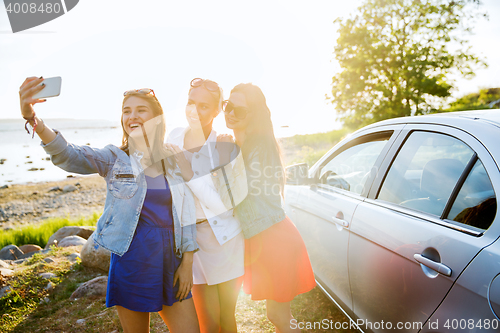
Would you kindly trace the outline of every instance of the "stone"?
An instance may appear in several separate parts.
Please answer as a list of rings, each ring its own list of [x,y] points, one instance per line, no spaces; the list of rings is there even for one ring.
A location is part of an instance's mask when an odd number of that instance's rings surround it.
[[[87,240],[79,236],[75,235],[71,236],[69,236],[64,238],[59,242],[58,243],[58,247],[59,247],[80,246],[85,244]]]
[[[85,239],[88,239],[93,232],[93,227],[73,226],[67,226],[61,228],[50,237],[45,248],[45,249],[49,249],[51,245],[53,245],[55,240],[60,241],[64,238],[68,236],[76,235],[81,237]]]
[[[54,263],[55,261],[55,260],[49,257],[47,257],[43,259],[46,263]]]
[[[6,268],[0,268],[0,275],[5,277],[10,276],[12,276],[14,273],[14,271],[10,269]]]
[[[0,268],[10,268],[10,265],[4,261],[2,260],[0,260]]]
[[[39,246],[34,244],[26,244],[19,247],[19,249],[25,254],[42,250],[43,249]]]
[[[54,186],[56,187],[52,187],[51,190],[50,188],[48,192],[61,191],[63,190],[58,186]]]
[[[57,276],[53,273],[47,272],[46,273],[42,273],[38,275],[45,279],[49,279]]]
[[[11,290],[12,290],[10,286],[5,286],[0,289],[0,298],[1,298],[11,292]]]
[[[68,260],[72,262],[76,262],[78,257],[79,258],[81,259],[81,257],[79,253],[73,253],[67,256]]]
[[[80,324],[80,325],[85,323],[85,319],[78,319],[76,322],[76,324]]]
[[[2,186],[1,185],[0,189],[6,189],[11,187],[11,185],[7,184]]]
[[[28,259],[22,258],[24,259],[20,259],[12,261],[12,263],[18,265],[23,263]]]
[[[75,186],[70,184],[69,185],[65,185],[62,190],[64,194],[65,193],[72,192],[77,190],[79,189]]]
[[[50,281],[44,289],[48,291],[52,291],[55,287],[55,285],[51,282]]]
[[[106,276],[100,276],[88,281],[84,283],[75,290],[71,296],[72,299],[75,299],[83,297],[106,297],[106,292],[108,277]]]
[[[40,304],[46,304],[50,302],[50,301],[49,297],[44,297],[46,298],[41,299],[39,303]]]
[[[24,254],[16,245],[12,244],[4,247],[0,250],[0,259],[3,260],[15,260],[17,259]]]
[[[95,244],[93,239],[89,238],[83,247],[80,254],[81,258],[81,264],[87,267],[97,268],[105,272],[109,272],[110,261],[111,255],[110,251],[102,247]]]

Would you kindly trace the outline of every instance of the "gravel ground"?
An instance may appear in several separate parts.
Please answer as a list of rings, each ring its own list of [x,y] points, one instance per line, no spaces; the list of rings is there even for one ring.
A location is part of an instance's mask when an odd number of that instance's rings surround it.
[[[97,175],[88,176],[74,177],[60,181],[36,183],[17,185],[9,185],[9,188],[0,188],[0,228],[7,230],[11,228],[15,228],[21,225],[37,223],[50,217],[65,217],[76,218],[91,215],[95,212],[101,214],[104,207],[106,192],[106,184],[103,178]],[[74,190],[66,192],[62,189],[67,185]]]

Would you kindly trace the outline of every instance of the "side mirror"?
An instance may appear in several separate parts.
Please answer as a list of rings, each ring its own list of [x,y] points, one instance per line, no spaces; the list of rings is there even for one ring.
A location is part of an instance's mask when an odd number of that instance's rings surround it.
[[[309,169],[307,163],[299,163],[301,164],[297,164],[287,167],[286,168],[286,184],[291,185],[307,185],[312,184],[312,180],[308,177],[308,171]]]

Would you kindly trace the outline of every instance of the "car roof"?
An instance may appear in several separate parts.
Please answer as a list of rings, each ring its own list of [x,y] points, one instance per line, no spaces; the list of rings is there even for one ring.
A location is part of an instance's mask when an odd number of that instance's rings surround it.
[[[460,123],[467,122],[471,120],[485,122],[500,128],[500,109],[488,109],[487,110],[483,110],[461,111],[437,113],[425,115],[402,117],[385,120],[369,125],[361,129],[362,130],[381,126],[399,124],[419,123],[438,124],[454,124],[459,125]]]

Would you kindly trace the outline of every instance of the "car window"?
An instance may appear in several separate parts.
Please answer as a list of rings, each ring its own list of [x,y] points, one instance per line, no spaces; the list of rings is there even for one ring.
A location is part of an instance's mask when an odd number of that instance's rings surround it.
[[[382,135],[372,136],[355,145],[344,150],[335,156],[325,165],[320,170],[320,183],[330,187],[340,188],[354,193],[361,194],[365,183],[369,176],[370,172],[381,152],[391,136],[392,132],[387,132]]]
[[[457,196],[449,213],[447,219],[451,220],[485,230],[490,226],[493,221],[496,214],[497,207],[496,198],[491,182],[481,161],[477,160],[473,168],[467,177]]]
[[[447,135],[430,132],[417,131],[410,134],[409,138],[406,140],[392,164],[379,192],[378,199],[390,202],[413,209],[436,215],[441,216],[449,198],[466,165],[474,154],[473,150],[460,140]]]

